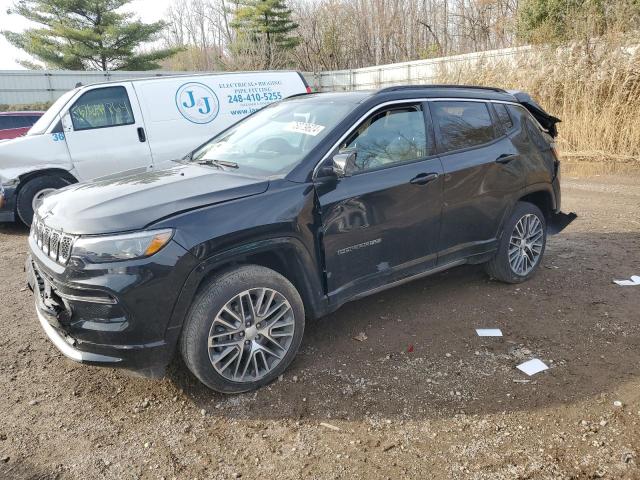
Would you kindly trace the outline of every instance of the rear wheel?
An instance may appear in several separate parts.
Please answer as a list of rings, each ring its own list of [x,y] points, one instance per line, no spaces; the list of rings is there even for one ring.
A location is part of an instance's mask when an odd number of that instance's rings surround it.
[[[210,281],[198,295],[188,315],[181,337],[181,349],[186,365],[197,378],[211,389],[224,393],[239,393],[263,386],[278,377],[288,366],[295,356],[300,345],[304,329],[304,308],[300,296],[295,288],[286,278],[274,271],[264,267],[250,265],[240,267],[222,274]]]
[[[34,213],[46,195],[56,190],[69,185],[68,181],[58,176],[52,175],[42,175],[29,180],[22,186],[18,192],[16,210],[21,221],[28,226],[31,224]]]
[[[486,271],[491,277],[507,283],[519,283],[531,278],[539,267],[546,245],[547,228],[544,216],[536,205],[526,202],[518,202],[506,225],[495,256],[486,265]]]

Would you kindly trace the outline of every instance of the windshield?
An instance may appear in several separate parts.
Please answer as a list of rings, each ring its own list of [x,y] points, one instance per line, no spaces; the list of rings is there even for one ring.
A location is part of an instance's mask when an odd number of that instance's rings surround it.
[[[254,114],[212,140],[193,153],[191,161],[224,169],[237,168],[245,174],[263,176],[284,175],[291,171],[355,106],[350,102],[320,101],[315,97],[313,101],[301,99],[274,104]]]
[[[71,98],[77,91],[77,88],[67,92],[59,98],[53,104],[39,119],[29,130],[26,135],[39,135],[45,133],[50,124],[54,121],[62,108]]]

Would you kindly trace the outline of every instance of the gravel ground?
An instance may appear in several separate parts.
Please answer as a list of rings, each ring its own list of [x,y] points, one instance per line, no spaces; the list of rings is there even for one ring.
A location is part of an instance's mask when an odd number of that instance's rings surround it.
[[[281,380],[254,393],[225,397],[204,389],[177,360],[165,379],[153,381],[134,377],[120,371],[78,365],[62,357],[46,339],[35,318],[31,294],[24,286],[25,229],[14,226],[0,227],[0,479],[86,479],[367,478],[435,478],[514,479],[640,478],[640,287],[618,287],[611,280],[640,274],[640,176],[585,178],[564,178],[564,211],[576,211],[580,217],[562,234],[550,239],[543,267],[533,280],[516,287],[489,281],[479,266],[465,266],[346,305],[335,314],[308,325],[300,354]],[[528,378],[514,367],[529,358],[541,358],[551,369]],[[501,327],[504,338],[479,338],[474,328]]]

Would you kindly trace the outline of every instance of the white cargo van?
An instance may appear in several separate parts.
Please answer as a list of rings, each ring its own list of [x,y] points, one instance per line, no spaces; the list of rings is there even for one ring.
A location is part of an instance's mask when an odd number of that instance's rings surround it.
[[[232,73],[163,77],[97,84],[80,87],[66,93],[58,99],[25,136],[0,143],[0,221],[14,221],[16,214],[25,224],[30,224],[34,209],[44,195],[68,184],[92,179],[123,171],[133,171],[162,168],[179,159],[199,145],[241,119],[268,104],[293,95],[308,93],[310,89],[301,74],[292,71]]]

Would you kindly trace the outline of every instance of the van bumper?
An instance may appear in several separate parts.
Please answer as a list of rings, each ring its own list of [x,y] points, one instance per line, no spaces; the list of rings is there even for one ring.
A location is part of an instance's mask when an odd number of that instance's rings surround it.
[[[0,183],[0,222],[15,222],[15,212],[16,192],[16,188],[12,187],[4,186]]]

